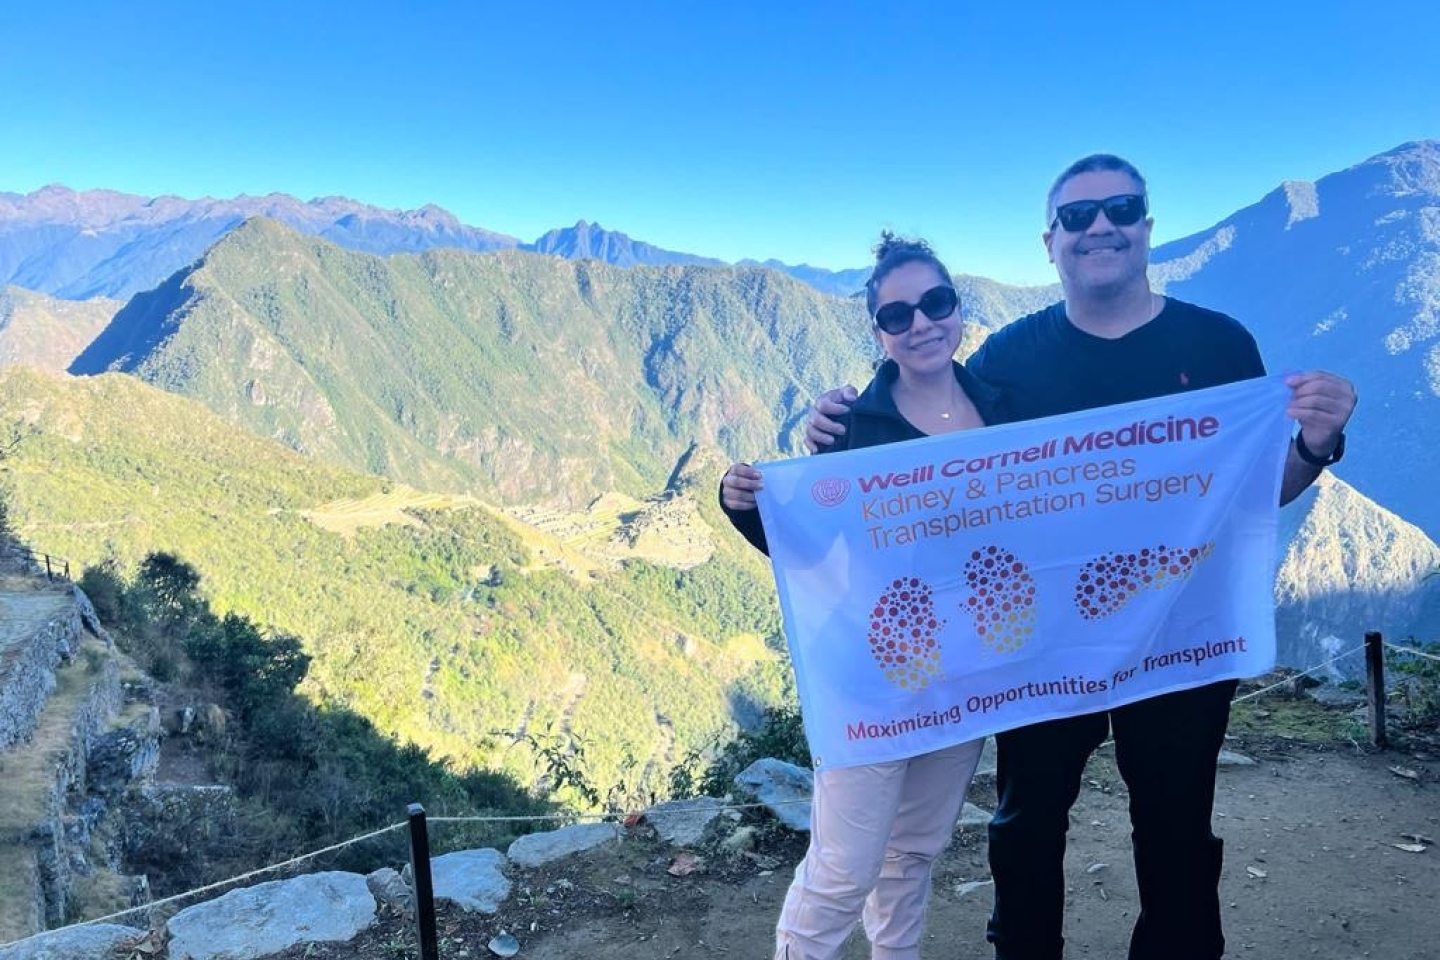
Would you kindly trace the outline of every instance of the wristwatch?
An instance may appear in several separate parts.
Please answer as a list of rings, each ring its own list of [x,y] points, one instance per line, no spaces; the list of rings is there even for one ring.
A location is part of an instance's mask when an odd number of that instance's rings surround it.
[[[1320,457],[1308,448],[1303,439],[1303,430],[1297,433],[1294,439],[1297,453],[1304,462],[1318,468],[1324,468],[1339,462],[1343,457],[1345,450],[1345,436],[1342,431],[1333,450],[1328,457]]]

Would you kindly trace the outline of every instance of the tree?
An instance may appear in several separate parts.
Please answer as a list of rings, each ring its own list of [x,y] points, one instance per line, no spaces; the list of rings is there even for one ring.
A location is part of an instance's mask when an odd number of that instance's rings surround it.
[[[304,653],[299,638],[286,634],[266,634],[248,618],[231,612],[218,621],[208,614],[197,618],[185,640],[186,653],[208,676],[219,683],[243,718],[251,718],[293,692],[308,671],[310,657]]]
[[[202,575],[192,566],[169,552],[155,552],[146,556],[141,563],[135,580],[134,591],[147,616],[169,630],[183,630],[200,617],[207,607],[198,590]]]

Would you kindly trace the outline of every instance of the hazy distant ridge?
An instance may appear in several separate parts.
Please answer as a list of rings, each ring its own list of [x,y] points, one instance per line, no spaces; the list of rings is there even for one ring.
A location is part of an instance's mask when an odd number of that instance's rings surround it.
[[[221,237],[250,217],[264,216],[356,251],[389,254],[448,248],[477,252],[512,248],[576,259],[590,258],[620,266],[683,264],[723,264],[722,260],[664,249],[582,220],[571,227],[551,230],[529,245],[507,235],[463,224],[453,214],[433,204],[411,211],[384,209],[337,196],[304,201],[285,194],[192,201],[173,196],[149,198],[105,190],[76,191],[53,184],[27,195],[0,192],[0,285],[10,284],[68,299],[104,296],[124,299],[153,287],[201,255]],[[864,270],[833,272],[804,265],[794,268],[771,259],[763,265],[793,275],[824,292],[847,296],[864,284]]]

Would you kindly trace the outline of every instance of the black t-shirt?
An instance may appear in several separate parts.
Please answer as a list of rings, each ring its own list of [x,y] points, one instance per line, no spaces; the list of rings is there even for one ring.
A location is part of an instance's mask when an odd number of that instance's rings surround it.
[[[1167,297],[1163,309],[1153,320],[1117,339],[1103,339],[1080,330],[1068,321],[1062,302],[1015,321],[991,335],[969,361],[969,370],[1005,394],[1007,420],[1025,420],[1210,387],[1264,375],[1265,371],[1255,340],[1241,324],[1226,315]]]

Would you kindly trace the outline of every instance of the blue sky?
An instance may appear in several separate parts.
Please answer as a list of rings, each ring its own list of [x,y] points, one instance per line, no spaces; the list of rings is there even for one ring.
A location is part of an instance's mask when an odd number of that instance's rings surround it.
[[[969,3],[773,2],[453,3],[178,2],[32,2],[6,5],[0,41],[0,191],[27,192],[48,183],[190,197],[287,192],[306,198],[336,194],[391,208],[437,203],[466,222],[527,239],[583,218],[661,246],[728,259],[771,257],[835,268],[863,265],[882,226],[929,238],[953,269],[1016,283],[1053,278],[1038,240],[1048,182],[1070,159],[1101,149],[1129,156],[1149,176],[1158,243],[1204,229],[1289,179],[1316,179],[1410,140],[1440,137],[1440,73],[1433,54],[1440,21],[1431,2],[1316,2],[1305,6],[1242,2]]]

